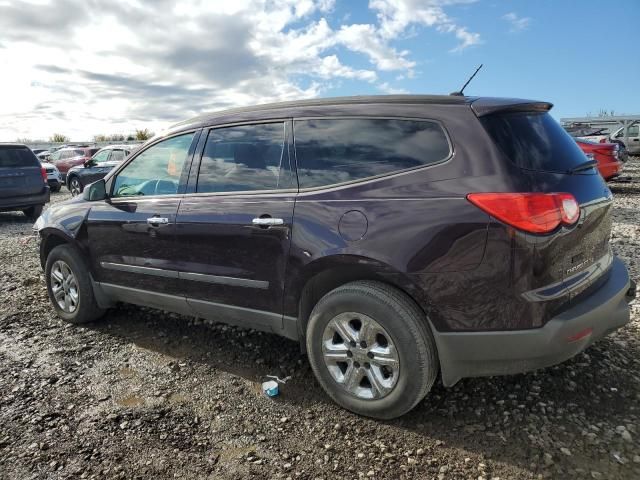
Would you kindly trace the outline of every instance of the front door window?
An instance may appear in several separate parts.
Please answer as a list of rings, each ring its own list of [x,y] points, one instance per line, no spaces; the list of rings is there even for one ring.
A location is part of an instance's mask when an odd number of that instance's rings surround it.
[[[112,193],[112,197],[148,196],[153,195],[170,195],[178,193],[178,188],[180,180],[194,135],[193,133],[176,136],[153,145],[141,153],[135,158],[116,176]]]

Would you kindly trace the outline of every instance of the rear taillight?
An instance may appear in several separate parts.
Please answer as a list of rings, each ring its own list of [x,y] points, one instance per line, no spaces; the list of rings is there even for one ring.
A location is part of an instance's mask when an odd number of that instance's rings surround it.
[[[518,229],[532,233],[548,233],[554,230],[561,224],[572,225],[579,219],[580,213],[579,205],[573,195],[566,193],[472,193],[467,195],[467,199],[472,203],[490,215],[501,221]]]
[[[41,166],[41,174],[45,184],[46,182],[47,184],[47,173],[45,168]]]

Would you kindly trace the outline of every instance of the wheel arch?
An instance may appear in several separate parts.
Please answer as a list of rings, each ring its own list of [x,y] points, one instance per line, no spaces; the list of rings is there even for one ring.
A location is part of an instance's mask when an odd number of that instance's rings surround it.
[[[393,286],[407,295],[424,313],[430,328],[434,331],[429,318],[428,298],[425,293],[409,276],[378,260],[355,255],[337,255],[316,260],[305,267],[296,278],[302,279],[289,287],[295,289],[286,296],[295,302],[297,317],[298,332],[302,349],[305,350],[306,330],[311,312],[319,300],[327,293],[341,286],[351,282],[362,280],[373,280]]]
[[[44,269],[48,255],[57,246],[65,244],[69,244],[75,247],[84,255],[87,253],[85,248],[79,240],[80,235],[81,236],[84,229],[80,229],[75,237],[59,229],[49,227],[44,229],[39,232],[41,237],[40,244],[40,262],[43,269]]]

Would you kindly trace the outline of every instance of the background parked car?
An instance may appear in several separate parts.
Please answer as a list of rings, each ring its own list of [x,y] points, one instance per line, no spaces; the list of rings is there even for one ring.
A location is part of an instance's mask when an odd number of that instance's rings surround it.
[[[636,124],[628,127],[628,143],[624,136],[624,128],[619,128],[610,134],[606,132],[606,129],[600,128],[599,129],[581,126],[565,127],[568,133],[575,138],[598,143],[616,143],[619,147],[619,151],[618,156],[621,161],[626,162],[629,154],[640,154],[640,126]]]
[[[628,127],[628,138],[625,138],[625,133],[623,128],[618,129],[609,136],[608,140],[613,143],[617,143],[624,146],[626,150],[631,154],[637,155],[640,154],[640,125],[636,124]]]
[[[52,163],[58,168],[61,174],[62,181],[65,182],[68,170],[72,167],[78,165],[82,165],[94,155],[99,149],[95,147],[79,146],[75,146],[73,147],[64,147],[50,154],[49,161]]]
[[[37,158],[42,162],[48,162],[51,154],[52,152],[49,150],[45,150],[37,153],[35,152]]]
[[[47,182],[52,192],[58,192],[61,190],[62,182],[58,168],[54,165],[50,163],[41,161],[41,164],[45,171],[47,175]]]
[[[111,145],[103,148],[97,151],[94,156],[81,165],[75,166],[69,169],[67,173],[66,183],[67,187],[73,196],[81,194],[85,186],[102,178],[114,167],[123,161],[135,148],[130,145]]]
[[[623,163],[619,157],[619,145],[612,143],[599,143],[582,139],[575,139],[578,145],[587,156],[589,158],[597,161],[597,168],[602,177],[607,181],[620,175],[622,171]]]
[[[27,146],[20,144],[0,144],[0,211],[22,211],[29,217],[34,220],[39,217],[45,204],[49,202],[50,196],[50,190],[47,184],[47,173],[33,153]]]

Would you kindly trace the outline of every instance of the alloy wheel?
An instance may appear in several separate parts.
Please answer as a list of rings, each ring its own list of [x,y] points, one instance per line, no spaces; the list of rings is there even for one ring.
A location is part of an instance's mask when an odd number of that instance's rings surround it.
[[[73,178],[70,183],[70,189],[72,196],[76,196],[80,194],[82,189],[81,190],[81,185],[78,179],[77,178]]]
[[[52,265],[50,273],[51,284],[51,288],[55,301],[62,310],[67,313],[72,313],[77,309],[79,301],[79,291],[75,275],[67,264],[63,260],[58,260]]]
[[[325,365],[336,383],[353,395],[361,399],[379,399],[388,395],[394,388],[399,377],[400,362],[396,348],[390,336],[382,326],[372,318],[364,314],[353,312],[345,312],[334,317],[325,327],[322,343],[322,352]]]

